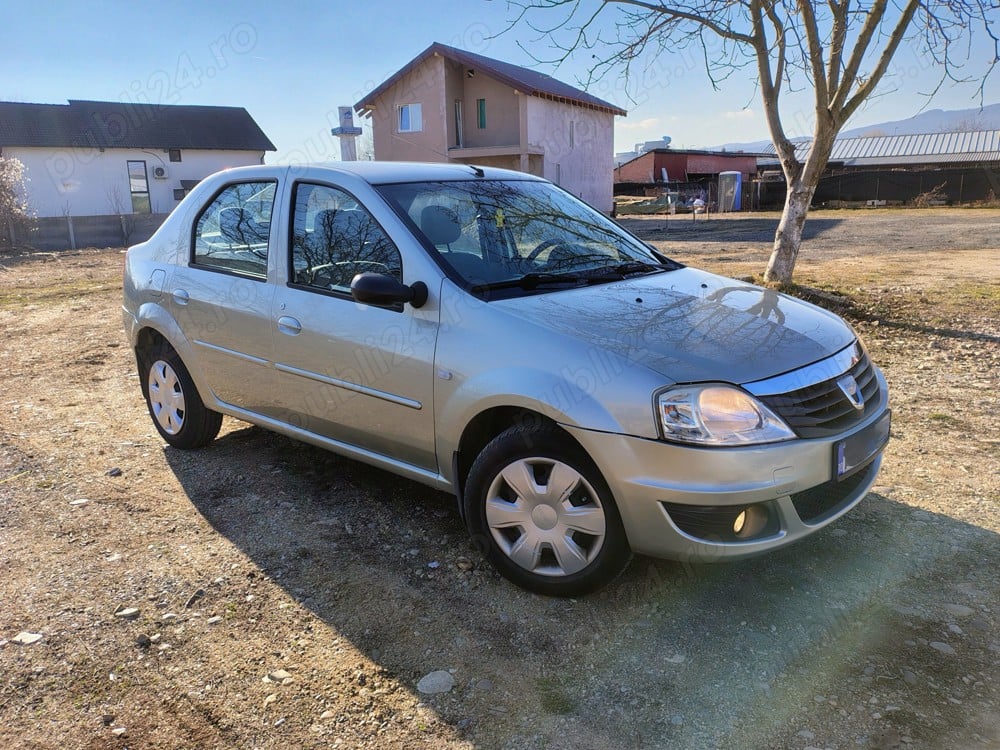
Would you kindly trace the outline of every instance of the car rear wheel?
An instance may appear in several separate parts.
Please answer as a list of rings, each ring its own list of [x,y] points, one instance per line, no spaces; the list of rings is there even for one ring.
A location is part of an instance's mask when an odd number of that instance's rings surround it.
[[[221,427],[222,415],[206,408],[185,366],[175,350],[167,344],[160,344],[148,353],[139,369],[148,409],[157,430],[163,439],[172,446],[181,449],[193,449],[203,447],[215,439]]]
[[[625,568],[631,555],[620,517],[609,488],[590,458],[554,425],[534,426],[511,427],[489,443],[471,466],[464,498],[466,523],[481,551],[503,576],[526,589],[546,595],[573,596],[591,592],[607,584]]]

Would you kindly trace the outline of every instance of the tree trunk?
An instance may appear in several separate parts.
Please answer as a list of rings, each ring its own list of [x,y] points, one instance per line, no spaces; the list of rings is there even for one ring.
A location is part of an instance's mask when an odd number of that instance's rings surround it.
[[[764,276],[764,281],[787,284],[791,282],[797,257],[801,244],[803,229],[816,186],[804,185],[801,180],[795,180],[788,185],[783,213],[776,232],[772,252]]]

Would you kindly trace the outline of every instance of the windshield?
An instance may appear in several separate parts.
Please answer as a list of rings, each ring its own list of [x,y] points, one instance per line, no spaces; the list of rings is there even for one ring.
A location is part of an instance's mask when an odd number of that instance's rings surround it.
[[[632,274],[660,272],[678,267],[618,227],[615,223],[550,183],[533,181],[475,179],[470,181],[410,183],[379,186],[383,197],[411,219],[417,230],[474,293],[508,289],[511,294],[551,290],[559,287],[616,281]]]

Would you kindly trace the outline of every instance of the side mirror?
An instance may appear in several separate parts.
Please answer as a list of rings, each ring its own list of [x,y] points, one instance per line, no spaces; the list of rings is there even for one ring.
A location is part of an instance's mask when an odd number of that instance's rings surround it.
[[[351,292],[354,299],[361,303],[384,307],[388,307],[408,302],[415,308],[423,307],[428,298],[428,288],[424,282],[416,282],[409,287],[392,277],[384,274],[367,272],[355,275],[351,283]]]

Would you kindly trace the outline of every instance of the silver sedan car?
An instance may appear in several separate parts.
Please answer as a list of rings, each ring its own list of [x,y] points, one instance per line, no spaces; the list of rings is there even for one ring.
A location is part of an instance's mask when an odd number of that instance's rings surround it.
[[[634,553],[703,562],[734,560],[787,545],[827,525],[856,505],[874,483],[889,434],[887,382],[851,328],[836,315],[784,295],[683,266],[662,255],[601,214],[546,181],[521,173],[471,166],[368,162],[300,167],[258,166],[223,171],[204,180],[186,197],[149,241],[130,248],[126,257],[123,318],[153,423],[165,442],[180,449],[202,448],[214,439],[226,414],[455,494],[474,543],[501,574],[527,589],[550,595],[579,595],[612,581]]]

